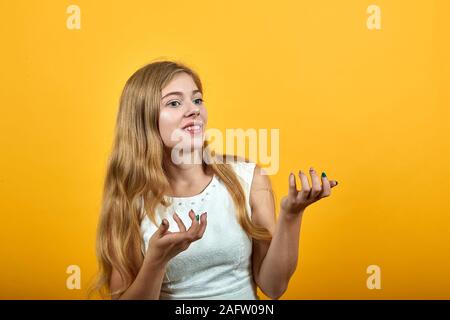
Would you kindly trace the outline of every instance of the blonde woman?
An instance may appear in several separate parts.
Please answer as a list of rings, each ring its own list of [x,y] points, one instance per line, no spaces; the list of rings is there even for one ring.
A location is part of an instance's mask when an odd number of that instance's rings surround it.
[[[258,299],[257,286],[270,298],[277,299],[284,293],[297,264],[300,226],[305,207],[328,195],[337,182],[328,180],[323,172],[321,180],[314,170],[310,171],[312,187],[306,175],[300,171],[301,191],[297,190],[294,174],[289,175],[289,194],[281,200],[278,221],[275,212],[275,202],[269,178],[256,163],[227,156],[213,156],[204,135],[208,118],[203,98],[202,84],[198,75],[184,64],[171,61],[157,61],[149,64],[136,71],[126,83],[121,96],[113,148],[107,168],[97,239],[97,252],[99,264],[98,278],[88,293],[96,291],[113,299]],[[178,161],[181,159],[200,159],[200,161]]]

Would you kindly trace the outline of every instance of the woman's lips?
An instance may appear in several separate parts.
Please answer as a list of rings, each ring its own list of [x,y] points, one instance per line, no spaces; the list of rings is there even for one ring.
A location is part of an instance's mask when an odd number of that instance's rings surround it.
[[[191,125],[193,126],[189,126],[183,129],[185,131],[192,135],[194,135],[198,134],[202,132],[203,126],[201,125]]]

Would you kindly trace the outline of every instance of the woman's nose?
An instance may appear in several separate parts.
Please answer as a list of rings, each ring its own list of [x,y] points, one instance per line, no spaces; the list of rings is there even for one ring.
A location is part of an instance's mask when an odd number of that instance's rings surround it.
[[[193,115],[195,116],[199,116],[200,114],[200,108],[196,105],[192,105],[189,110],[186,116],[188,116],[188,117]]]

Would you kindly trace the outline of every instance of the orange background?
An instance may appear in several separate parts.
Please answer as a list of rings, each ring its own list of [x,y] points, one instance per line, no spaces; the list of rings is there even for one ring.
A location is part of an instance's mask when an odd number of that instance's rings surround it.
[[[0,299],[79,299],[85,297],[87,287],[97,268],[94,246],[106,161],[110,151],[120,92],[129,76],[146,63],[158,58],[182,60],[197,70],[203,81],[210,128],[280,128],[280,171],[272,179],[278,201],[286,193],[288,173],[313,166],[339,182],[332,195],[307,209],[301,228],[299,265],[282,299],[450,299],[450,207],[448,199],[450,134],[446,127],[449,123],[450,90],[449,1],[265,1],[82,1],[21,1],[0,2],[1,67],[0,166],[0,244],[2,260],[0,267]],[[77,264],[81,268],[82,286],[80,290],[66,289],[66,267]],[[381,7],[381,30],[368,30],[366,8],[372,3]],[[81,8],[81,30],[68,30],[66,8],[73,3]],[[366,268],[373,263],[381,268],[381,290],[368,290]]]

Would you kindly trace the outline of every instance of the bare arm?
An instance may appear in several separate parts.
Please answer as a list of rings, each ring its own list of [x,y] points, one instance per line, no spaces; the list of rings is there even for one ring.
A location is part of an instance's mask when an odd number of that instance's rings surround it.
[[[142,265],[136,277],[130,286],[119,296],[113,294],[112,299],[159,299],[161,287],[168,263],[172,258],[189,247],[192,242],[201,239],[205,231],[207,224],[207,219],[206,212],[196,219],[194,211],[192,209],[189,213],[192,223],[191,227],[186,232],[186,227],[178,215],[174,213],[173,217],[178,225],[180,232],[169,232],[169,223],[167,219],[163,219],[162,223],[152,236],[149,241],[147,252],[144,258],[140,254],[133,256],[137,265]],[[113,270],[110,281],[110,289],[112,293],[123,287],[123,282],[118,270]]]
[[[157,300],[159,299],[163,278],[166,271],[167,263],[159,263],[150,259],[144,259],[141,267],[135,279],[128,289],[120,296],[114,295],[113,294],[112,299],[146,299]],[[118,290],[123,284],[119,273],[115,268],[113,270],[110,284],[111,292]]]
[[[299,243],[302,214],[296,216],[288,219],[285,211],[281,209],[275,228],[272,240],[267,250],[266,254],[260,263],[258,278],[261,288],[271,288],[265,290],[271,293],[271,299],[279,299],[286,290],[289,282],[297,266],[298,258]]]
[[[271,188],[270,181],[266,175],[261,175],[261,171],[258,167],[254,175],[251,192],[252,216],[255,223],[268,228],[273,236],[271,242],[254,241],[254,274],[257,283],[261,290],[273,299],[277,299],[286,291],[289,281],[297,268],[301,222],[306,207],[322,198],[330,196],[331,188],[338,184],[335,180],[328,181],[327,177],[322,175],[322,186],[314,169],[310,170],[312,183],[312,188],[309,184],[307,177],[304,173],[298,172],[302,183],[302,191],[297,190],[294,174],[289,177],[289,194],[281,200],[280,212],[276,223],[273,203],[270,192]]]
[[[270,181],[267,175],[262,174],[262,169],[256,165],[250,195],[250,199],[252,211],[252,221],[257,225],[267,228],[272,236],[272,241],[254,240],[253,243],[253,255],[252,253],[253,274],[255,281],[264,294],[273,299],[278,299],[285,290],[287,286],[288,277],[282,271],[283,269],[282,262],[286,262],[281,259],[275,261],[277,265],[269,266],[266,258],[269,251],[280,250],[285,251],[285,249],[276,244],[280,242],[280,232],[276,233],[275,199]],[[272,273],[271,270],[277,270]]]

